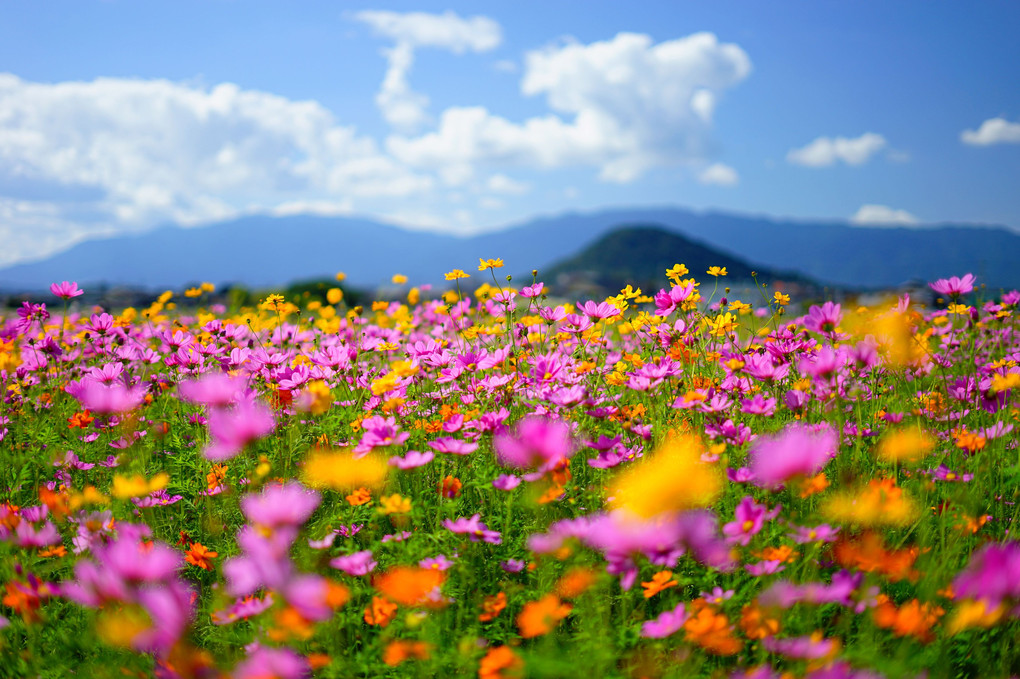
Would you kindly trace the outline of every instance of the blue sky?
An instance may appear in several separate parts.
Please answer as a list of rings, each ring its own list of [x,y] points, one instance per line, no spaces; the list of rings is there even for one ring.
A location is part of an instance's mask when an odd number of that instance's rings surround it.
[[[369,215],[410,226],[464,233],[489,229],[541,214],[627,205],[677,205],[803,218],[848,219],[871,225],[959,221],[1020,226],[1020,40],[1020,4],[1013,2],[639,2],[393,2],[382,5],[318,2],[68,0],[63,2],[0,4],[0,237],[5,243],[0,264],[43,256],[76,241],[176,222],[194,226],[253,212]]]

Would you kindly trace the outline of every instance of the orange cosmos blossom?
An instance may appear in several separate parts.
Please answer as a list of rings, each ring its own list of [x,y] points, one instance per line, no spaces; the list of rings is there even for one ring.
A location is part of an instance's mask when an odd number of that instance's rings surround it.
[[[365,608],[363,618],[367,624],[385,628],[392,620],[396,614],[398,606],[381,596],[374,596],[370,605]]]
[[[440,570],[405,566],[397,566],[374,578],[373,585],[379,592],[395,602],[406,606],[425,605],[435,606],[437,602],[429,599],[430,595],[445,582],[446,573]]]
[[[481,660],[479,666],[478,675],[479,679],[507,679],[511,677],[518,677],[523,675],[524,664],[522,659],[509,647],[505,645],[491,648]]]
[[[917,546],[895,550],[887,550],[879,534],[870,531],[855,539],[840,539],[833,548],[834,560],[843,566],[869,572],[881,573],[894,582],[905,579],[916,580],[919,574],[913,567],[919,553]]]
[[[945,612],[941,607],[928,603],[921,603],[917,599],[913,599],[900,607],[896,607],[886,595],[879,594],[877,598],[877,605],[872,611],[875,622],[879,627],[892,629],[895,635],[900,637],[912,636],[925,643],[933,640],[932,628]]]
[[[391,667],[398,665],[407,660],[415,659],[420,660],[427,660],[430,656],[431,646],[425,642],[417,641],[393,640],[387,646],[383,654],[383,662]]]
[[[546,634],[553,630],[572,610],[572,605],[564,603],[554,594],[549,594],[538,600],[525,604],[517,619],[517,623],[521,636],[525,638],[532,638]]]
[[[478,616],[479,621],[486,622],[493,620],[504,610],[507,604],[507,599],[505,593],[501,591],[494,595],[485,597],[482,604],[483,613]]]
[[[205,570],[212,570],[211,559],[216,558],[218,553],[209,549],[196,541],[190,544],[185,556],[186,562]]]
[[[653,575],[652,580],[648,582],[641,582],[644,589],[644,598],[650,598],[668,588],[679,585],[677,581],[673,579],[673,572],[668,570],[664,570]]]
[[[561,577],[554,588],[557,595],[565,599],[572,599],[579,596],[596,582],[598,578],[598,574],[592,569],[584,567],[575,567]]]
[[[697,644],[709,652],[718,655],[732,655],[738,653],[743,647],[743,643],[738,639],[734,637],[727,616],[708,605],[702,604],[695,614],[683,625],[687,639]]]

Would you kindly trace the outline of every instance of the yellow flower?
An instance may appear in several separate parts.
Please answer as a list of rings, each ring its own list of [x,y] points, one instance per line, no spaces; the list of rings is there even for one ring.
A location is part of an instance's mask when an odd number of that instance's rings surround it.
[[[727,276],[727,271],[725,267],[712,266],[708,269],[707,274],[718,277],[719,276]]]
[[[389,469],[387,462],[381,456],[370,454],[356,459],[351,452],[341,450],[316,450],[306,459],[303,469],[303,477],[308,485],[315,488],[329,488],[335,490],[351,491],[361,488],[381,488],[385,483]]]
[[[469,277],[470,276],[460,269],[455,269],[445,274],[445,281],[452,281]]]
[[[215,291],[215,287],[212,283],[208,282],[204,282],[200,285],[200,289],[204,292],[211,293]]]
[[[503,268],[504,264],[502,259],[480,259],[479,271],[483,271],[489,269]]]
[[[392,282],[395,284],[401,285],[407,282],[408,278],[402,274],[394,274],[392,277]]]
[[[343,272],[337,272],[335,276],[335,279],[339,282],[341,282],[346,279],[347,275]]]
[[[777,305],[782,306],[789,304],[790,300],[789,296],[782,293],[783,292],[776,291],[774,294],[773,300]]]
[[[722,482],[716,469],[700,460],[702,448],[700,441],[693,436],[671,437],[651,455],[644,458],[616,477],[611,486],[612,503],[639,516],[647,518],[664,512],[681,511],[710,505],[721,491]]]
[[[993,375],[991,389],[992,393],[998,393],[1015,388],[1020,387],[1020,373],[1011,372],[1006,374],[997,374]]]
[[[679,284],[679,280],[685,275],[689,273],[688,268],[683,264],[679,263],[666,270],[666,276],[672,280],[675,284]]]
[[[412,505],[411,499],[403,497],[397,494],[391,495],[380,498],[380,502],[379,513],[385,515],[410,513]]]
[[[413,287],[408,293],[407,298],[408,304],[412,305],[416,305],[419,303],[421,296],[421,290],[417,287]]]
[[[935,441],[924,431],[916,427],[910,427],[891,431],[884,436],[877,447],[877,452],[880,457],[891,462],[910,461],[917,461],[928,455],[934,448]]]
[[[203,293],[202,289],[195,287],[197,288],[188,288],[185,292],[185,297],[194,298],[199,297]]]
[[[750,312],[752,308],[750,304],[745,303],[739,300],[735,300],[731,302],[728,308],[730,311],[734,311],[740,314],[746,314]]]
[[[119,499],[126,499],[143,496],[162,489],[166,487],[169,481],[169,476],[165,472],[161,472],[148,481],[141,474],[130,477],[116,475],[113,480],[112,492],[113,496]]]
[[[970,312],[970,307],[966,305],[962,304],[952,303],[947,308],[947,312],[951,314],[965,315]]]
[[[822,509],[822,514],[832,521],[844,523],[854,523],[866,526],[902,526],[911,523],[918,513],[915,504],[891,479],[874,479],[856,493],[848,491],[832,496]]]
[[[343,291],[339,288],[335,287],[328,290],[326,296],[329,304],[334,305],[339,303],[343,298]]]

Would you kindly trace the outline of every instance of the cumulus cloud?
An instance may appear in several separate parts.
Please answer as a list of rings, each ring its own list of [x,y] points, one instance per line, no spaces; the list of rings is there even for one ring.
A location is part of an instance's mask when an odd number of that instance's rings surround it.
[[[412,90],[407,76],[413,66],[415,49],[425,47],[442,49],[458,54],[489,51],[499,46],[502,40],[501,26],[489,17],[477,16],[465,19],[450,11],[440,14],[416,12],[404,13],[371,10],[354,13],[353,18],[370,26],[376,34],[394,41],[396,45],[382,51],[388,62],[388,69],[376,98],[376,102],[385,119],[396,128],[406,131],[414,131],[428,120],[427,108],[429,101],[428,97]]]
[[[966,144],[978,146],[985,146],[1008,143],[1020,143],[1020,123],[1011,122],[1001,117],[985,120],[977,130],[964,130],[961,134],[961,141]]]
[[[503,174],[495,174],[489,178],[486,184],[487,188],[495,193],[519,195],[530,192],[531,187],[528,183],[515,180]]]
[[[707,185],[730,186],[736,186],[739,182],[739,175],[735,169],[722,163],[715,163],[702,170],[698,175],[698,181],[703,184]]]
[[[876,204],[866,204],[861,206],[855,214],[849,218],[853,224],[873,226],[882,225],[910,226],[919,224],[918,218],[904,210]]]
[[[481,107],[454,107],[444,110],[435,131],[416,137],[394,135],[386,144],[392,154],[412,167],[434,169],[451,185],[468,181],[479,165],[554,168],[569,166],[597,166],[604,181],[631,182],[653,167],[699,160],[705,153],[713,113],[721,93],[746,78],[751,69],[750,59],[738,45],[721,43],[713,33],[700,33],[656,44],[645,34],[621,33],[611,40],[582,45],[574,41],[527,53],[520,91],[527,96],[543,96],[553,113],[514,123]]]
[[[139,229],[164,221],[193,224],[226,218],[246,211],[265,210],[289,201],[316,200],[342,201],[358,198],[406,196],[428,191],[435,181],[429,177],[412,171],[379,150],[375,142],[338,123],[330,112],[315,101],[298,101],[225,83],[209,89],[167,81],[102,78],[89,82],[34,83],[0,73],[0,176],[34,187],[54,187],[49,216],[8,206],[9,221],[30,229],[35,220],[46,218],[59,231],[71,222],[84,223],[71,213],[90,212],[88,223]],[[60,194],[75,194],[74,203],[60,202]]]
[[[818,137],[804,147],[790,150],[787,155],[788,162],[809,167],[828,167],[840,162],[850,165],[862,165],[888,144],[881,134],[867,132],[856,138],[836,137]]]

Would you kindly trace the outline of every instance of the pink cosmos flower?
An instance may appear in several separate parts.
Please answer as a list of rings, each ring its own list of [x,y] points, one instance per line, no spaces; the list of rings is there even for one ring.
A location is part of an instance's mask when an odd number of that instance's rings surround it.
[[[213,625],[225,625],[260,614],[270,608],[274,602],[272,594],[267,592],[263,598],[249,597],[240,598],[227,608],[215,611],[211,615]]]
[[[352,554],[335,558],[330,561],[330,566],[343,572],[353,576],[363,576],[374,570],[377,565],[371,550],[362,550]]]
[[[472,542],[482,541],[493,544],[501,544],[501,536],[499,532],[491,530],[480,519],[480,514],[475,514],[470,518],[461,517],[453,521],[445,519],[442,525],[455,534],[468,534]]]
[[[828,425],[810,426],[797,423],[787,426],[779,435],[759,438],[750,450],[751,468],[759,484],[766,487],[775,488],[787,481],[800,476],[811,476],[818,473],[836,453],[838,449],[838,439],[836,434]]]
[[[812,542],[834,542],[838,536],[840,528],[834,528],[826,524],[821,524],[813,527],[807,526],[801,526],[790,524],[790,528],[794,531],[788,535],[799,544],[804,544]]]
[[[614,317],[621,314],[620,310],[607,302],[596,303],[590,300],[583,304],[577,303],[581,311],[587,316],[594,319],[605,319]]]
[[[214,441],[205,449],[204,454],[207,459],[214,461],[221,461],[233,458],[242,451],[247,444],[269,434],[275,427],[275,421],[271,409],[259,402],[242,399],[233,409],[216,409],[210,412],[208,419],[209,432]]]
[[[830,301],[826,301],[821,307],[814,305],[810,307],[808,315],[803,318],[803,324],[805,328],[829,336],[834,335],[836,329],[842,319],[841,306]]]
[[[426,558],[419,561],[419,566],[424,569],[431,569],[445,571],[453,566],[454,562],[448,558],[444,554],[440,554],[435,557]]]
[[[267,677],[272,677],[276,679],[305,679],[311,676],[312,671],[307,659],[289,648],[272,648],[258,646],[247,658],[235,667],[232,675],[233,679],[263,679]]]
[[[427,444],[438,452],[442,453],[460,455],[468,455],[478,450],[479,444],[466,441],[452,437],[441,437]]]
[[[254,524],[271,529],[283,526],[300,526],[307,520],[318,506],[321,500],[318,492],[308,489],[298,482],[292,481],[285,484],[270,484],[259,494],[247,494],[241,500],[241,508],[248,520]]]
[[[390,458],[388,462],[390,466],[394,466],[402,470],[407,470],[423,466],[434,460],[434,453],[430,451],[423,452],[414,450],[409,450],[404,457],[395,456]]]
[[[127,387],[119,383],[105,384],[90,377],[86,377],[81,380],[76,392],[71,395],[78,399],[84,408],[95,414],[108,414],[128,412],[136,408],[142,403],[146,391],[144,387]],[[72,388],[70,383],[67,388]]]
[[[723,526],[723,532],[727,537],[727,543],[734,544],[748,545],[752,537],[761,531],[765,521],[775,518],[781,509],[781,505],[777,505],[773,510],[768,510],[767,506],[756,503],[751,496],[745,496],[735,510],[736,520]]]
[[[505,466],[521,468],[542,467],[550,466],[570,457],[576,450],[570,427],[562,421],[550,420],[540,416],[529,416],[518,423],[512,433],[505,433],[495,436],[493,443],[498,461]]]
[[[232,377],[224,373],[208,373],[197,380],[182,382],[178,385],[178,392],[182,400],[192,403],[198,403],[215,407],[223,407],[228,406],[236,402],[245,388],[247,382],[242,378]]]
[[[952,587],[957,596],[986,600],[993,608],[1006,600],[1012,602],[1020,601],[1020,543],[1011,541],[1000,544],[988,544],[976,551],[965,569],[959,573],[952,583]]]
[[[953,276],[948,279],[940,279],[928,284],[932,290],[941,295],[946,295],[955,298],[973,291],[974,283],[976,279],[973,274],[969,273],[962,277]]]
[[[84,294],[83,290],[79,289],[76,282],[63,281],[60,283],[52,283],[49,288],[52,294],[62,299],[67,300]]]
[[[493,487],[499,490],[509,491],[516,487],[521,483],[521,479],[514,475],[500,474],[492,483]]]
[[[670,636],[680,630],[690,617],[685,608],[685,604],[681,602],[673,609],[663,613],[653,620],[646,621],[642,625],[640,637],[649,638],[664,638]]]

